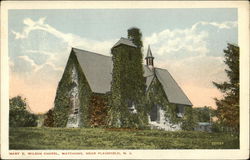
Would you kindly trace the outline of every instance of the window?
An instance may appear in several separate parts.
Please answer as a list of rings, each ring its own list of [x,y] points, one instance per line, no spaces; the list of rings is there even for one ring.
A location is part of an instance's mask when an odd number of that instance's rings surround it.
[[[77,107],[74,111],[74,114],[78,114],[79,109]]]
[[[157,121],[158,119],[158,110],[157,105],[154,104],[151,109],[150,116],[150,120],[153,121]]]
[[[182,118],[184,115],[184,106],[182,105],[177,105],[177,117]]]
[[[130,113],[137,113],[137,111],[135,107],[135,103],[131,100],[128,100],[128,109]]]

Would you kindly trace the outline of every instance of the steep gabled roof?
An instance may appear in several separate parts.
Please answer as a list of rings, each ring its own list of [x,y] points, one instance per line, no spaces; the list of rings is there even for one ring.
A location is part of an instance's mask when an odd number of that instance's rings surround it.
[[[106,56],[96,53],[78,49],[74,48],[72,50],[75,54],[80,65],[90,86],[91,90],[96,93],[104,93],[109,92],[111,88],[112,74],[113,65],[112,58],[108,56]],[[155,69],[155,75],[159,80],[162,85],[168,100],[172,103],[189,105],[193,105],[192,104],[188,98],[182,90],[175,81],[168,71],[164,69],[156,68]],[[145,65],[144,66],[144,77],[146,77],[146,82],[147,88],[149,87],[154,77],[154,72]]]
[[[162,85],[166,95],[170,103],[183,104],[192,106],[192,104],[188,98],[183,91],[170,74],[166,69],[155,68],[155,74],[158,79]]]
[[[83,50],[73,48],[73,51],[75,54],[89,84],[92,91],[96,93],[105,93],[109,91],[111,86],[112,76],[111,74],[112,72],[113,65],[111,57]]]
[[[121,37],[119,41],[116,43],[115,44],[112,48],[112,49],[118,46],[123,44],[124,45],[131,46],[132,47],[136,47],[134,48],[138,47],[130,40],[126,38],[122,37]]]

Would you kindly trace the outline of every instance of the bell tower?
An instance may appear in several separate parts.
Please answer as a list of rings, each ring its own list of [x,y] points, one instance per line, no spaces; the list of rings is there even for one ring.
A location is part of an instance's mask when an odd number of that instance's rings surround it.
[[[152,55],[151,49],[150,48],[150,44],[148,47],[147,56],[145,57],[146,61],[146,65],[150,68],[153,68],[154,66],[154,60],[153,62],[154,58]]]

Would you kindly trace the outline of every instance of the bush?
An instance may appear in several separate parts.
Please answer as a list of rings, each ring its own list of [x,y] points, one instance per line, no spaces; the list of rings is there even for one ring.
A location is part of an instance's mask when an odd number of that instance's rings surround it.
[[[49,127],[53,127],[54,123],[53,115],[53,111],[50,109],[45,115],[43,126]]]
[[[181,127],[183,130],[190,131],[194,130],[194,129],[196,126],[197,125],[196,120],[194,117],[195,115],[194,116],[192,107],[186,107],[185,112],[184,118],[182,123]]]
[[[37,126],[37,124],[38,116],[27,111],[27,107],[26,99],[24,99],[20,96],[18,96],[11,98],[9,101],[9,126],[12,127],[30,127]]]

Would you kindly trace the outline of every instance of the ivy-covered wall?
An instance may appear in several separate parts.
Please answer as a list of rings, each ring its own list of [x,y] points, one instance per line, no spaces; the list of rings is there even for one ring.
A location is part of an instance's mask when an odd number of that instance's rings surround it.
[[[90,123],[91,127],[97,127],[104,126],[104,128],[107,124],[107,120],[108,102],[108,98],[107,94],[101,94],[93,93],[90,100],[89,111],[90,119]]]
[[[111,107],[109,111],[109,124],[113,127],[139,128],[147,125],[147,115],[144,109],[145,103],[145,90],[146,86],[145,84],[145,80],[143,76],[142,55],[140,49],[124,45],[120,45],[112,50],[113,70],[112,74],[111,93]],[[130,103],[134,103],[137,113],[133,113],[129,112],[128,108]]]
[[[66,127],[66,126],[68,119],[69,114],[72,112],[72,105],[70,99],[70,95],[69,93],[74,84],[71,77],[73,67],[75,66],[78,74],[79,89],[80,111],[80,127],[85,127],[89,126],[89,105],[90,97],[92,93],[90,88],[85,77],[79,64],[77,60],[77,58],[73,51],[72,51],[70,55],[65,69],[62,78],[59,83],[56,94],[56,97],[54,102],[53,117],[54,122],[53,126],[56,127]]]
[[[177,124],[181,122],[182,121],[180,117],[179,119],[176,114],[177,114],[177,105],[169,103],[166,96],[162,86],[158,79],[155,76],[153,80],[151,83],[150,87],[147,92],[147,102],[148,104],[147,111],[149,114],[151,110],[155,103],[162,107],[161,109],[165,111],[165,115],[166,119],[167,119],[173,124]]]
[[[161,109],[165,111],[165,118],[172,124],[181,124],[181,129],[186,130],[193,130],[196,124],[195,123],[193,119],[192,112],[192,108],[191,106],[183,105],[184,107],[184,117],[180,118],[181,117],[177,117],[178,108],[177,104],[169,103],[169,102],[164,91],[162,86],[158,79],[155,76],[147,92],[147,111],[149,114],[151,110],[155,103],[162,107]]]

